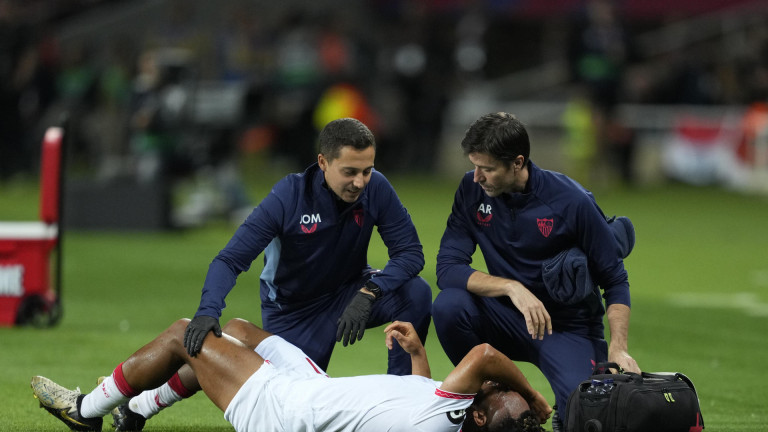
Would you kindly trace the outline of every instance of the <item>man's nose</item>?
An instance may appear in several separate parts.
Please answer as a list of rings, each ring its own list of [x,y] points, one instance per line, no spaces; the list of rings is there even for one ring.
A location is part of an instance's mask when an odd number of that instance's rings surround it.
[[[478,167],[474,171],[474,182],[476,183],[480,182],[484,180],[484,178],[481,173]]]

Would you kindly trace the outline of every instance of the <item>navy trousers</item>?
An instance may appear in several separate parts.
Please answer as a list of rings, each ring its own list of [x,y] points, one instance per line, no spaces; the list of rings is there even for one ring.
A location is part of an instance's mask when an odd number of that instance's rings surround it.
[[[537,366],[549,382],[554,393],[560,417],[564,417],[568,397],[579,383],[590,376],[595,362],[607,361],[607,344],[605,340],[564,332],[555,332],[551,335],[545,335],[543,340],[533,340],[528,333],[523,315],[517,309],[494,298],[476,296],[463,289],[444,289],[437,296],[433,304],[432,313],[437,335],[444,350],[454,365],[458,364],[465,355],[475,346],[482,343],[488,343],[515,361],[529,362]]]
[[[316,363],[325,370],[328,366],[336,341],[337,323],[344,310],[368,278],[364,278],[340,289],[336,296],[330,296],[298,309],[283,310],[274,304],[262,302],[262,323],[265,330],[278,335],[300,348]],[[373,328],[396,320],[412,322],[423,344],[426,339],[429,327],[432,292],[428,283],[419,276],[411,279],[397,289],[386,293],[373,306],[367,328]],[[388,374],[401,375],[411,375],[411,356],[396,344],[388,353]]]

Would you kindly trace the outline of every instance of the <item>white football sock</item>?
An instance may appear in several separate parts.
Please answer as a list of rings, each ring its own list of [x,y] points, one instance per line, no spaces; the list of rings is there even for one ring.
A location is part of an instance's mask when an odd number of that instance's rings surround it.
[[[167,382],[156,389],[145,391],[130,400],[129,405],[130,410],[148,419],[158,413],[163,409],[170,406],[184,398],[175,392]]]
[[[80,409],[80,415],[86,418],[101,417],[105,416],[114,408],[127,401],[129,397],[122,394],[114,380],[113,376],[109,376],[102,381],[98,386],[83,398]]]

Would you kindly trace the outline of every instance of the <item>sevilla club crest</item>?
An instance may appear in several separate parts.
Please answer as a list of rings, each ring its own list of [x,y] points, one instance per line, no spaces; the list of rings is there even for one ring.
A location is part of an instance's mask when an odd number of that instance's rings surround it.
[[[548,237],[550,234],[553,228],[553,219],[543,219],[537,218],[537,222],[538,228],[541,233],[544,237]]]
[[[355,209],[353,212],[353,218],[356,224],[361,227],[363,226],[364,218],[364,210],[362,209]]]

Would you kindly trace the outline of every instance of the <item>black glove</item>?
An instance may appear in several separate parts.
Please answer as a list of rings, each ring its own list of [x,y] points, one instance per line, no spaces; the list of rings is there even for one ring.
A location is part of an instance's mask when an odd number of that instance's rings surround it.
[[[338,321],[338,327],[336,337],[337,342],[342,341],[343,335],[343,345],[354,344],[355,339],[360,340],[363,336],[368,320],[372,306],[375,301],[375,297],[369,294],[358,292],[346,308]]]
[[[190,356],[194,357],[199,353],[202,347],[203,341],[209,331],[213,331],[217,337],[221,337],[222,333],[218,319],[213,317],[201,315],[193,318],[186,328],[184,338],[184,346]]]

